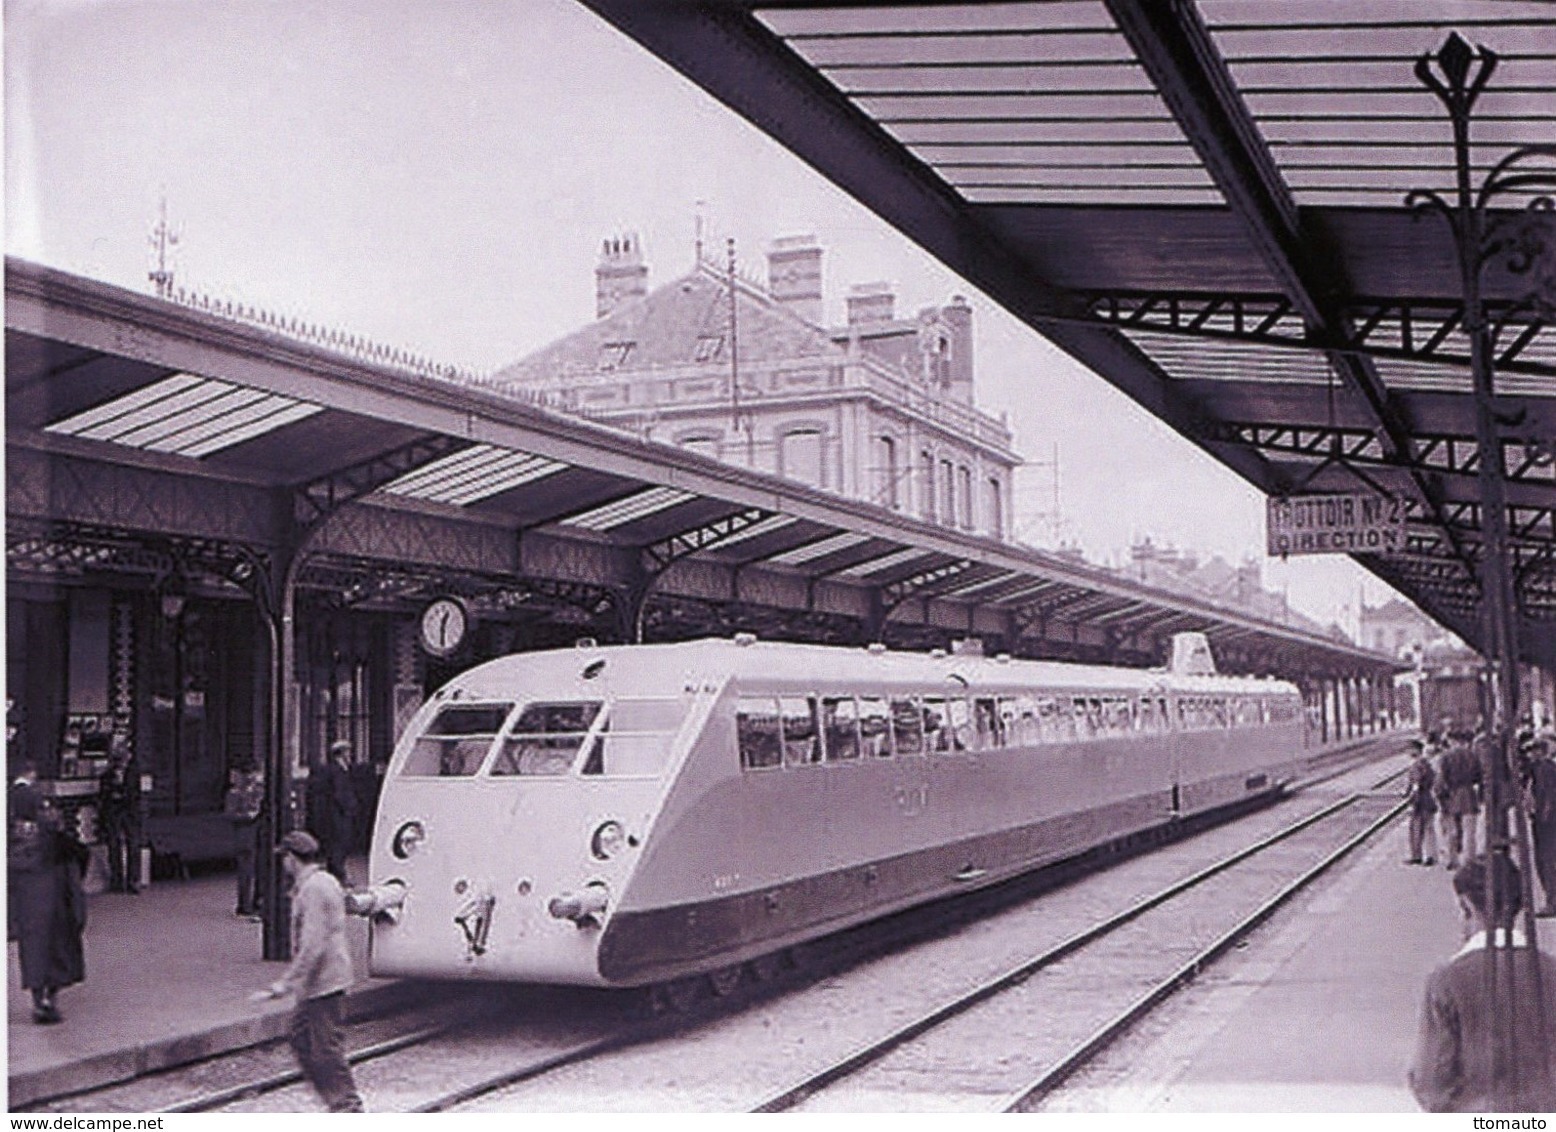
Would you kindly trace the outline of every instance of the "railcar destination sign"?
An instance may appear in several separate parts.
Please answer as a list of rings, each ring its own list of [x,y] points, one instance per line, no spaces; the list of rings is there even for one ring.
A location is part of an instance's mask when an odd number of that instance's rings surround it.
[[[1336,553],[1366,553],[1385,554],[1401,552],[1405,547],[1405,502],[1400,499],[1373,493],[1298,495],[1269,499],[1267,507],[1267,535],[1269,556]]]

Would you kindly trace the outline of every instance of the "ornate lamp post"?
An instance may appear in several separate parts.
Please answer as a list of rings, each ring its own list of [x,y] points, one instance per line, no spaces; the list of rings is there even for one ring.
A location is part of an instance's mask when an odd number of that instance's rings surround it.
[[[1472,187],[1469,130],[1474,104],[1497,68],[1498,56],[1484,45],[1474,48],[1453,32],[1434,56],[1427,52],[1416,61],[1415,75],[1445,106],[1453,129],[1455,191],[1450,199],[1435,191],[1417,190],[1406,195],[1405,204],[1417,212],[1435,211],[1449,223],[1457,252],[1464,306],[1463,326],[1470,341],[1475,413],[1482,548],[1480,565],[1482,652],[1488,663],[1488,736],[1482,752],[1486,807],[1486,850],[1493,866],[1515,845],[1523,878],[1524,925],[1531,947],[1535,944],[1528,822],[1522,806],[1516,806],[1517,836],[1510,837],[1506,810],[1517,794],[1511,770],[1516,739],[1518,679],[1517,598],[1508,545],[1504,454],[1495,402],[1494,349],[1497,335],[1515,313],[1551,317],[1556,299],[1556,201],[1544,192],[1556,190],[1556,145],[1523,146],[1509,152],[1491,168],[1477,191]],[[1494,326],[1488,322],[1482,291],[1485,272],[1498,263],[1512,273],[1532,277],[1529,294]],[[1501,925],[1509,900],[1505,870],[1490,868],[1489,912],[1492,925]],[[1487,964],[1488,989],[1494,991],[1501,962]],[[1541,991],[1535,966],[1535,994]],[[1533,194],[1518,205],[1519,194]],[[1503,976],[1512,978],[1510,962]]]

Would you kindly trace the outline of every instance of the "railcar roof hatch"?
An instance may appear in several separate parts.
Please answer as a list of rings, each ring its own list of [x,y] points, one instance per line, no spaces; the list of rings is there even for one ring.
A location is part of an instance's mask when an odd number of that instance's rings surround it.
[[[1190,676],[1211,676],[1217,674],[1216,664],[1206,634],[1199,632],[1181,632],[1173,635],[1170,670],[1173,675]]]

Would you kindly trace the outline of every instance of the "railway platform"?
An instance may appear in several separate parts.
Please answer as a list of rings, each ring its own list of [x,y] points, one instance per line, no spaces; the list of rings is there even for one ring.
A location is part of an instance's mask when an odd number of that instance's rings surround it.
[[[155,883],[136,895],[105,893],[90,896],[85,941],[87,981],[59,993],[62,1024],[43,1026],[32,1024],[30,996],[20,985],[16,944],[8,945],[7,1046],[8,1109],[45,1097],[125,1078],[150,1068],[184,1062],[285,1034],[289,1002],[250,1003],[248,995],[275,980],[283,965],[261,960],[261,924],[234,916],[234,878],[228,873]],[[415,985],[366,977],[367,925],[362,919],[348,919],[348,935],[359,980],[348,996],[348,1013],[370,1011],[418,993]],[[365,860],[350,862],[354,878],[365,875]]]
[[[1462,922],[1446,868],[1407,865],[1406,824],[1399,818],[1375,842],[1251,938],[1247,944],[1214,966],[1087,1075],[1067,1106],[1089,1110],[1175,1112],[1419,1112],[1407,1082],[1423,990],[1430,971],[1454,953],[1462,943]],[[1556,924],[1542,919],[1541,946],[1550,951]]]

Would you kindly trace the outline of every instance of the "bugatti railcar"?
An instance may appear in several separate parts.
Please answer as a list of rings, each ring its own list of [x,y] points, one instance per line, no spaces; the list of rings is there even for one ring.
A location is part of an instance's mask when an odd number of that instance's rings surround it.
[[[1203,639],[1184,635],[1169,670],[1146,670],[730,640],[556,651],[509,656],[468,670],[431,698],[408,726],[392,758],[377,817],[370,866],[374,882],[405,893],[398,917],[374,922],[370,963],[377,974],[630,986],[717,971],[912,905],[991,884],[1129,834],[1281,788],[1306,743],[1300,696],[1287,682],[1216,675]]]

